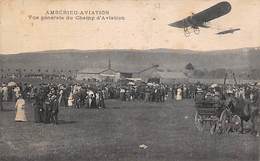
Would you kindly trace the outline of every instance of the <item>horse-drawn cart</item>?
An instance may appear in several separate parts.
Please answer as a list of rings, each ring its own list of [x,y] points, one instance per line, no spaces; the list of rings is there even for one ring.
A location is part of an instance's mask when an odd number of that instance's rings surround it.
[[[231,86],[226,86],[226,80],[228,76],[228,73],[226,73],[223,86],[218,86],[217,84],[213,84],[208,88],[204,88],[208,90],[207,93],[201,89],[197,87],[197,94],[195,97],[195,105],[196,109],[195,120],[195,125],[199,131],[203,131],[205,129],[206,125],[210,125],[210,134],[216,133],[243,132],[243,121],[247,121],[251,120],[252,124],[252,130],[255,134],[256,130],[256,118],[258,111],[257,107],[259,107],[259,102],[257,105],[257,101],[245,99],[242,95],[235,95],[235,92],[232,87],[234,87],[238,84],[234,73],[231,73],[235,83]],[[256,96],[259,97],[258,92],[256,89]]]
[[[196,128],[200,131],[202,131],[207,128],[208,124],[209,125],[210,131],[211,134],[218,133],[226,133],[230,131],[231,129],[234,130],[238,130],[239,128],[240,119],[237,115],[233,115],[229,109],[225,104],[224,102],[218,99],[212,98],[208,99],[200,99],[195,101],[196,112],[195,115],[195,124]]]
[[[196,100],[195,105],[196,109],[195,118],[195,125],[199,131],[203,131],[206,127],[208,125],[210,125],[210,132],[213,133],[214,133],[216,128],[218,125],[221,113],[223,111],[223,107],[219,101],[208,99],[199,99],[201,100]]]

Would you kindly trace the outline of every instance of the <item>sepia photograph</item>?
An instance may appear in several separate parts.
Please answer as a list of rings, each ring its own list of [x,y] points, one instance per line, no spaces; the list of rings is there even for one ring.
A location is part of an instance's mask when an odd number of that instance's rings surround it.
[[[260,161],[260,155],[260,109],[260,0],[99,0],[0,0],[0,161]]]

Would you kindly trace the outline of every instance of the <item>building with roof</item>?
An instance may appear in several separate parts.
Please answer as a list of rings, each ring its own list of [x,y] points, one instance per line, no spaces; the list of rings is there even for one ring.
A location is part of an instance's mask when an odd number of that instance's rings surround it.
[[[103,80],[117,81],[120,77],[120,72],[112,68],[110,59],[109,57],[108,64],[108,65],[106,69],[98,67],[92,68],[87,68],[78,72],[76,78],[78,80],[96,80],[100,81]]]
[[[176,72],[178,71],[173,72],[165,71],[161,69],[159,69],[159,65],[153,65],[148,67],[132,66],[122,66],[124,65],[117,66],[113,66],[113,68],[112,69],[110,58],[109,59],[107,68],[103,69],[99,67],[93,68],[87,68],[78,72],[77,77],[78,80],[86,80],[93,79],[101,81],[102,80],[112,80],[116,82],[120,79],[130,79],[128,78],[141,80],[147,82],[152,79],[156,79],[162,81],[160,82],[165,82],[182,81],[187,79],[188,77],[182,72]]]
[[[139,78],[140,78],[144,81],[146,82],[150,79],[153,78],[160,79],[159,71],[158,67],[160,66],[158,65],[152,65],[152,66],[145,68],[135,73],[134,72],[134,77]]]

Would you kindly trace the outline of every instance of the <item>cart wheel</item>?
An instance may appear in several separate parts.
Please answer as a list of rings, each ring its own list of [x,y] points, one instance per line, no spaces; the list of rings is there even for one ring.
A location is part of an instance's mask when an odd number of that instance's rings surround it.
[[[196,112],[195,117],[195,125],[196,127],[199,131],[203,131],[204,127],[203,129],[203,121],[201,115],[198,114],[198,112]]]
[[[222,132],[221,128],[221,124],[219,120],[216,122],[215,134],[216,133],[221,134]]]
[[[233,115],[231,119],[232,126],[232,130],[233,132],[240,133],[242,127],[241,126],[241,118],[237,115]]]
[[[229,132],[231,127],[230,124],[230,115],[228,111],[227,110],[223,110],[225,111],[222,111],[219,121],[219,123],[220,129],[222,133],[227,133]]]
[[[216,131],[217,123],[215,122],[213,123],[211,123],[210,130],[210,134],[213,135]]]
[[[216,119],[215,121],[211,121],[210,124],[210,134],[212,135],[218,132],[218,122]]]

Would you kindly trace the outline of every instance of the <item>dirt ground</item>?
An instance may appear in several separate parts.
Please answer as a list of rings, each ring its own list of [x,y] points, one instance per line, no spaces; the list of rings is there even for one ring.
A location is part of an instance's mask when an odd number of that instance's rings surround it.
[[[36,123],[33,122],[33,107],[27,103],[27,116],[30,121],[23,123],[16,123],[14,120],[15,114],[14,107],[14,103],[4,103],[5,111],[0,113],[0,161],[204,161],[208,160],[215,161],[259,161],[259,138],[248,134],[220,134],[210,135],[208,131],[199,132],[194,125],[194,114],[195,112],[193,100],[186,100],[177,102],[173,100],[161,103],[123,102],[116,100],[106,100],[107,109],[76,109],[61,107],[59,115],[59,125]],[[148,148],[139,148],[143,144]]]

